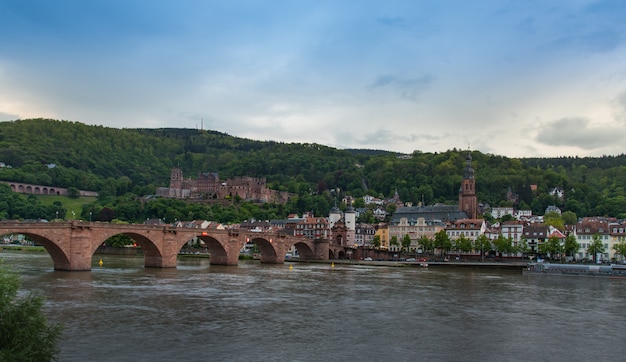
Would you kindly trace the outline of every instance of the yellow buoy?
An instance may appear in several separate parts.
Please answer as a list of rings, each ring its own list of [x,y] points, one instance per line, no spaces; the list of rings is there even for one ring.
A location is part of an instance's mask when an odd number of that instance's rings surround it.
[[[98,266],[102,266],[103,264],[103,263],[102,259],[100,259],[98,264],[100,265]]]

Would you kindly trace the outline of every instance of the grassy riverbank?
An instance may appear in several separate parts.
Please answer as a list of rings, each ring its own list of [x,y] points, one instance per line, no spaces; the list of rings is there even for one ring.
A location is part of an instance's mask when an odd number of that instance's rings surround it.
[[[44,247],[42,246],[28,246],[20,245],[8,244],[6,245],[0,245],[0,250],[22,251],[35,252],[44,252],[46,251]]]

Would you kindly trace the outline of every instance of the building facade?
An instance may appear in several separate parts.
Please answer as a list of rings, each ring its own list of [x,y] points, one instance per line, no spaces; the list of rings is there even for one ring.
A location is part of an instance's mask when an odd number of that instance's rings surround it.
[[[389,240],[395,239],[399,245],[389,245],[389,249],[392,251],[397,251],[401,250],[401,245],[402,241],[407,234],[411,238],[411,243],[408,249],[415,250],[419,247],[418,242],[420,238],[425,237],[430,239],[434,239],[436,233],[445,228],[445,223],[439,220],[428,220],[422,217],[414,218],[401,217],[388,225]]]
[[[455,241],[462,236],[466,239],[474,241],[487,230],[487,227],[484,219],[462,219],[464,220],[459,220],[451,224],[445,228],[447,235],[451,241]]]
[[[357,223],[355,229],[355,237],[354,241],[357,246],[371,247],[374,236],[376,231],[373,225],[364,223]]]

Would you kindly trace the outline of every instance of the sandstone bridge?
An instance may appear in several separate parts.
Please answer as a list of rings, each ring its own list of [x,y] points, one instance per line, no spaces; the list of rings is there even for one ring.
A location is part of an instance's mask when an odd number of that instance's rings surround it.
[[[116,224],[78,221],[45,223],[41,222],[10,222],[2,221],[0,225],[0,235],[15,234],[22,234],[41,245],[46,249],[52,258],[56,270],[80,271],[91,270],[92,257],[98,247],[111,237],[120,234],[126,235],[135,241],[142,249],[146,267],[176,267],[178,254],[184,244],[195,238],[201,239],[206,245],[210,254],[210,265],[237,265],[240,251],[246,242],[253,242],[259,247],[261,263],[283,263],[287,251],[294,245],[303,260],[326,260],[341,257],[345,251],[342,245],[332,245],[328,239],[313,240],[289,235],[279,232],[253,232],[235,229],[223,230],[213,230],[137,224]]]

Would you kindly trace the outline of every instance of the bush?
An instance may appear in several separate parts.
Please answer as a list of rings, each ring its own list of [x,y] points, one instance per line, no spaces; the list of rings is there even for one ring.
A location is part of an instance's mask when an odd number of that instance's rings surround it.
[[[67,190],[67,196],[70,198],[76,199],[80,197],[80,191],[75,187],[69,187]]]
[[[18,297],[18,291],[20,287],[20,282],[18,276],[10,272],[5,266],[0,264],[0,362],[9,361],[52,361],[56,359],[58,353],[57,340],[61,333],[61,326],[56,324],[48,324],[46,316],[42,313],[43,297],[36,294],[30,293],[22,297]]]

